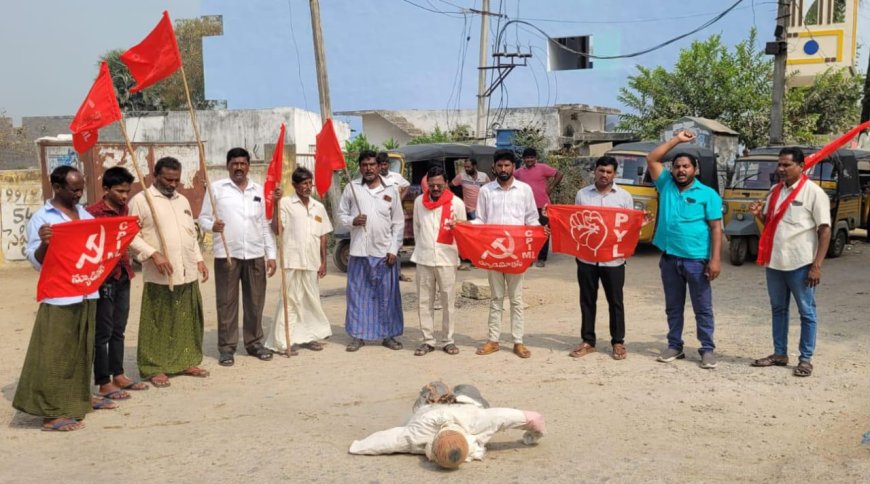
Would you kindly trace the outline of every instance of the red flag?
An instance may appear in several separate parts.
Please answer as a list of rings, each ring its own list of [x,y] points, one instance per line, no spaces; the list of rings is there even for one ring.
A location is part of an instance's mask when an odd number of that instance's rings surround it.
[[[272,219],[274,208],[274,191],[276,187],[280,186],[283,173],[283,159],[285,128],[285,124],[281,123],[279,134],[270,164],[268,168],[264,185],[265,209],[265,215],[267,219]]]
[[[324,124],[322,130],[316,137],[315,162],[315,183],[318,192],[322,198],[329,189],[332,181],[333,171],[343,169],[346,167],[344,156],[337,138],[331,118],[328,118]]]
[[[477,267],[505,273],[518,274],[524,273],[535,260],[547,237],[544,227],[540,226],[457,224],[453,229],[454,234],[461,257],[468,260]]]
[[[590,262],[607,262],[633,255],[638,242],[644,218],[644,211],[623,208],[577,205],[547,205],[547,211],[551,231],[553,252],[566,253]]]
[[[123,216],[73,221],[52,225],[52,238],[43,261],[37,288],[37,300],[41,301],[47,298],[82,296],[95,292],[110,273],[123,254],[134,237],[139,232],[138,217],[132,216]]]
[[[164,11],[161,19],[156,26],[143,41],[121,54],[120,58],[127,66],[137,84],[130,89],[131,92],[137,92],[167,77],[176,71],[182,64],[176,37],[167,11]]]
[[[847,132],[823,147],[818,151],[805,157],[804,170],[805,171],[809,170],[813,166],[826,158],[838,149],[847,143],[856,136],[866,129],[870,128],[870,121],[867,121],[851,129]]]
[[[122,118],[120,110],[107,63],[104,60],[101,64],[99,73],[86,98],[81,105],[69,127],[73,135],[73,141],[74,147],[78,153],[82,153],[92,147],[98,141],[98,130]]]

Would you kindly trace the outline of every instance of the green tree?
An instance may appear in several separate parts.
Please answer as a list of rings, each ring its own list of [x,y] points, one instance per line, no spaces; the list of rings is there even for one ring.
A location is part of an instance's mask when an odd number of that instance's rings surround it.
[[[768,143],[772,92],[772,62],[756,46],[756,31],[752,29],[748,38],[730,50],[722,44],[720,36],[715,35],[703,41],[696,41],[682,51],[672,72],[661,67],[649,68],[638,66],[638,75],[630,76],[627,86],[620,89],[618,99],[632,111],[621,116],[619,129],[633,131],[647,139],[657,139],[664,128],[680,117],[691,116],[716,119],[739,133],[741,143],[751,148]],[[818,76],[810,86],[788,88],[784,105],[784,131],[786,140],[794,142],[812,142],[815,135],[840,132],[857,122],[863,80],[842,72],[829,71]]]
[[[188,106],[182,78],[179,72],[138,93],[130,93],[130,88],[135,85],[135,81],[120,57],[124,50],[116,49],[107,52],[100,57],[100,61],[107,61],[113,80],[119,104],[123,110],[132,112],[139,111],[187,110]],[[191,101],[195,109],[213,109],[216,103],[205,99],[202,51],[202,37],[220,33],[222,27],[218,21],[205,16],[205,18],[183,19],[176,21],[174,28],[190,90]]]

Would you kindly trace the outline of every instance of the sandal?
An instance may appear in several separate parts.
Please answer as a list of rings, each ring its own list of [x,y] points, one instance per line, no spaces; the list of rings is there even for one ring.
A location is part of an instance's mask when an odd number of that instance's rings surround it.
[[[627,355],[627,351],[624,345],[625,344],[617,343],[612,345],[612,356],[614,360],[622,360],[626,359]]]
[[[354,338],[346,347],[346,351],[350,352],[354,352],[358,351],[361,347],[365,345],[365,344],[364,340],[358,338]]]
[[[570,357],[575,358],[579,358],[595,352],[598,350],[595,347],[586,342],[584,342],[578,346],[572,351],[569,354]]]
[[[124,386],[120,386],[120,389],[125,390],[140,391],[144,390],[148,390],[149,387],[144,383],[140,381],[133,381],[128,384]]]
[[[204,378],[209,376],[209,371],[201,368],[196,367],[192,367],[187,369],[182,372],[183,375],[196,377],[200,378]]]
[[[249,354],[257,358],[262,361],[268,361],[272,359],[273,355],[271,351],[261,346],[253,348]]]
[[[111,400],[125,400],[131,398],[131,395],[127,392],[121,389],[119,389],[103,394],[96,394],[100,397]]]
[[[446,345],[443,347],[443,351],[448,354],[451,355],[455,355],[459,353],[459,349],[456,345],[451,343],[451,344]]]
[[[813,371],[813,366],[810,362],[806,361],[800,361],[793,371],[794,376],[801,377],[810,377]]]
[[[414,355],[417,356],[421,356],[426,355],[426,354],[435,350],[435,348],[431,345],[424,343],[423,343],[415,350]]]
[[[45,421],[42,426],[41,431],[51,431],[66,432],[78,430],[84,428],[84,423],[71,418],[59,418],[53,420]]]
[[[313,342],[304,343],[302,346],[312,351],[319,351],[323,350],[324,347],[322,343],[315,341],[311,341]]]
[[[91,398],[91,405],[93,410],[108,410],[117,409],[118,405],[113,400],[99,396],[95,396]]]
[[[788,363],[788,355],[781,355],[773,354],[766,357],[759,359],[754,360],[751,364],[751,366],[758,367],[781,366],[786,366]]]
[[[403,347],[402,343],[391,337],[383,339],[382,345],[387,348],[393,350],[401,350]]]
[[[169,378],[166,374],[159,374],[154,376],[149,379],[153,386],[158,388],[169,387],[171,384]]]

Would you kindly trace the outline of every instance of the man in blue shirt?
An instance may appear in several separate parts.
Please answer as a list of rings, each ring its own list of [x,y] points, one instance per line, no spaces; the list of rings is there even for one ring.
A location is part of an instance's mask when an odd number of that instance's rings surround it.
[[[696,138],[691,132],[681,131],[671,139],[655,148],[647,157],[648,170],[659,194],[658,222],[653,242],[663,253],[659,264],[664,288],[668,326],[668,348],[658,357],[658,361],[669,362],[684,358],[682,334],[684,322],[684,312],[687,286],[695,315],[698,338],[700,342],[701,368],[714,369],[717,364],[713,339],[714,329],[711,282],[719,275],[720,265],[722,202],[717,192],[694,178],[698,172],[697,158],[687,153],[678,153],[674,157],[670,171],[665,170],[661,162],[668,152],[681,143],[691,142]]]
[[[13,402],[13,407],[20,411],[43,418],[42,430],[73,431],[84,427],[82,420],[93,404],[90,393],[90,381],[94,350],[95,316],[98,292],[84,296],[49,298],[41,300]],[[94,218],[78,203],[83,194],[84,178],[76,168],[62,165],[51,172],[50,179],[54,196],[32,216],[27,225],[26,256],[34,268],[39,271],[52,239],[52,225],[65,222]],[[95,408],[109,408],[115,405],[108,400],[109,407],[95,406]]]

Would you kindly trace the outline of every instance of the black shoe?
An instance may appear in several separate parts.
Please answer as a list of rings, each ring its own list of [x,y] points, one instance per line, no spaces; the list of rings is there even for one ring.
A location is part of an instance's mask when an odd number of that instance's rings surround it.
[[[220,352],[220,355],[218,361],[221,366],[229,367],[234,365],[234,357],[233,353],[227,352]]]
[[[248,350],[249,355],[256,357],[262,361],[270,361],[273,357],[273,353],[269,350],[262,346],[256,346]]]
[[[365,342],[361,339],[355,338],[346,346],[346,351],[350,352],[354,352],[358,351],[361,347],[365,345]]]
[[[401,350],[403,347],[402,343],[391,337],[383,339],[382,345],[387,348],[393,350]]]

